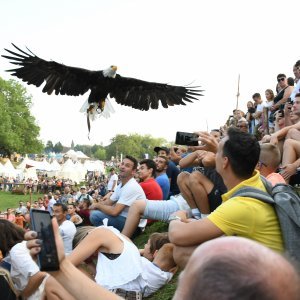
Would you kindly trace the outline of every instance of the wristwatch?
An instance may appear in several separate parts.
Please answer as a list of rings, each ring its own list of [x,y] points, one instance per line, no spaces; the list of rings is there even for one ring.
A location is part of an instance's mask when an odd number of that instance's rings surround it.
[[[179,221],[183,220],[178,216],[174,215],[172,215],[168,218],[168,222],[170,222],[174,220],[181,220]]]

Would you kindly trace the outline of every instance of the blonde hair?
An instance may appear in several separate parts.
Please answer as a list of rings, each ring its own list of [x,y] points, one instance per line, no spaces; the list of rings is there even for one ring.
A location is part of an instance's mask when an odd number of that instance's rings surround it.
[[[277,169],[281,161],[281,155],[280,151],[278,147],[272,144],[268,143],[264,143],[260,145],[261,150],[259,160],[266,165],[266,166],[275,170]]]

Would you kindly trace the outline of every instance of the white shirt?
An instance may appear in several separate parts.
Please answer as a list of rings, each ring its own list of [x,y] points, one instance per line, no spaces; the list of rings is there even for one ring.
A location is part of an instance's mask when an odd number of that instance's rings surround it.
[[[295,96],[298,92],[299,94],[300,92],[300,78],[297,83],[294,88],[294,89],[291,94],[290,97],[293,102],[295,98]]]
[[[99,251],[98,257],[95,280],[98,284],[107,289],[111,290],[116,288],[120,288],[129,291],[143,291],[144,287],[144,281],[142,277],[142,267],[139,250],[137,248],[134,244],[123,237],[118,230],[110,226],[109,227],[101,226],[101,228],[105,228],[111,231],[120,238],[123,243],[123,248],[122,252],[119,257],[113,260],[109,259]]]
[[[142,199],[146,199],[146,197],[144,192],[142,188],[137,182],[134,178],[131,178],[123,187],[121,182],[115,190],[115,192],[111,195],[110,199],[115,202],[118,203],[126,205],[125,209],[120,213],[120,217],[121,216],[127,217],[129,208],[133,203],[135,200]]]
[[[259,104],[258,104],[256,108],[256,112],[263,112],[263,103]],[[255,126],[259,124],[261,118],[257,119],[255,119]]]
[[[173,275],[173,273],[163,271],[157,266],[144,257],[141,257],[143,270],[142,275],[142,276],[145,281],[145,287],[143,297],[147,297],[155,292],[172,279]]]
[[[51,216],[53,215],[53,206],[56,202],[57,201],[53,198],[52,197],[49,201],[47,210],[48,210]]]
[[[5,261],[11,264],[11,269],[10,273],[16,289],[21,292],[25,289],[29,282],[29,278],[36,274],[40,271],[38,266],[33,260],[30,255],[29,251],[26,246],[26,241],[17,244],[10,250],[9,254],[5,259]],[[31,300],[36,300],[40,299],[43,289],[42,283],[37,289],[31,296],[26,299]]]
[[[65,220],[59,227],[60,234],[63,240],[65,254],[68,255],[72,252],[73,247],[72,245],[73,239],[76,233],[76,228],[73,222],[69,221],[70,220]]]
[[[116,186],[115,184],[114,191],[117,185],[118,180],[118,176],[117,174],[113,174],[112,176],[111,174],[109,181],[107,185],[107,190],[113,191],[113,188],[112,190],[115,180],[116,182]]]

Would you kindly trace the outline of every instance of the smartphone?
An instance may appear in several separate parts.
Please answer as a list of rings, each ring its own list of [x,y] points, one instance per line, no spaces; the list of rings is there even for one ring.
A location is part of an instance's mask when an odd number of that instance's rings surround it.
[[[182,145],[193,146],[197,146],[199,145],[198,141],[198,137],[195,133],[181,132],[176,132],[176,135],[175,144]]]
[[[290,97],[287,99],[287,103],[292,104],[293,104],[293,102],[291,98]]]
[[[32,229],[38,233],[38,239],[42,240],[41,250],[38,256],[38,264],[41,271],[55,271],[59,270],[59,263],[57,251],[51,219],[50,212],[36,209],[30,209],[30,217],[31,221]]]

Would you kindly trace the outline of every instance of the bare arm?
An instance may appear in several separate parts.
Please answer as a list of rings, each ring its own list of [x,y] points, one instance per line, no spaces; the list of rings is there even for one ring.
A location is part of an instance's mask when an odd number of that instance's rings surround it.
[[[111,216],[117,216],[123,211],[126,206],[126,205],[118,203],[116,205],[112,206],[106,205],[102,203],[95,203],[90,206],[90,209],[97,209],[101,211],[106,214],[110,215]]]
[[[26,298],[33,294],[38,288],[44,279],[47,274],[44,272],[39,271],[34,275],[30,277],[28,283],[26,287],[22,292],[22,296],[23,296]]]
[[[200,220],[187,223],[177,220],[171,221],[169,227],[169,238],[171,242],[178,246],[193,246],[198,245],[206,241],[220,236],[224,234],[217,226],[212,223],[209,219],[205,218]],[[174,214],[178,216],[178,212]]]

